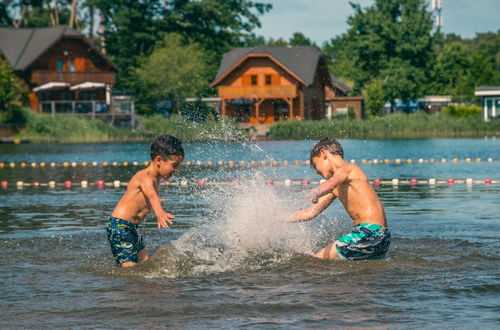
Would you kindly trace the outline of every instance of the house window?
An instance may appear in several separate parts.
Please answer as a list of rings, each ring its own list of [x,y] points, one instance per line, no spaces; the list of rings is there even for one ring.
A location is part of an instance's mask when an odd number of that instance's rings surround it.
[[[255,86],[256,84],[257,86],[257,77],[256,75],[252,75],[251,78],[251,85]]]
[[[272,83],[272,76],[270,75],[266,75],[265,77],[265,81],[266,85],[271,85]]]
[[[71,72],[75,72],[75,61],[72,59],[68,61],[69,63],[69,71]]]
[[[64,61],[62,60],[57,60],[56,65],[56,70],[60,72],[64,71],[63,70],[64,65]]]

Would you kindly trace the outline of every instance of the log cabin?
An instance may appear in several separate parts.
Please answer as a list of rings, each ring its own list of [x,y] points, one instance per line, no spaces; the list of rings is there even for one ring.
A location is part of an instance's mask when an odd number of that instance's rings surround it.
[[[0,58],[9,62],[13,71],[22,82],[28,92],[31,108],[38,113],[49,113],[53,115],[66,113],[110,120],[114,123],[124,121],[134,122],[134,110],[130,100],[113,102],[113,88],[119,68],[87,38],[79,32],[64,26],[44,28],[23,28],[19,29],[7,28],[0,28]]]
[[[251,48],[236,48],[225,54],[220,65],[215,79],[211,84],[212,88],[218,87],[218,93],[221,103],[221,112],[223,116],[229,116],[242,123],[255,124],[270,124],[282,120],[322,119],[326,117],[325,109],[336,98],[346,96],[342,92],[344,85],[340,86],[337,81],[332,81],[324,56],[315,48],[306,46],[278,47],[259,46]],[[362,109],[360,105],[359,109],[360,117]],[[346,100],[348,104],[352,100]]]

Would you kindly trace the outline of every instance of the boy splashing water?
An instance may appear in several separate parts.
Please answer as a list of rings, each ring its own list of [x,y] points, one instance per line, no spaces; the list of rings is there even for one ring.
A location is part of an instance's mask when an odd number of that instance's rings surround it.
[[[338,198],[354,222],[355,227],[352,232],[341,237],[317,253],[315,257],[326,259],[340,260],[375,259],[382,258],[388,250],[391,240],[391,236],[385,216],[383,207],[376,193],[362,170],[357,165],[346,163],[343,158],[343,150],[339,142],[332,138],[325,138],[317,143],[312,149],[310,158],[312,166],[318,174],[327,180],[312,192],[312,206],[295,212],[293,216],[295,221],[308,221],[313,219],[329,206],[334,199]]]
[[[163,135],[156,138],[151,147],[151,162],[148,167],[137,172],[128,183],[126,191],[112,213],[107,225],[107,235],[116,263],[122,267],[133,266],[148,259],[148,255],[141,236],[137,232],[138,226],[150,212],[152,208],[157,218],[158,228],[167,228],[175,217],[162,209],[161,202],[158,196],[158,190],[160,179],[166,180],[179,170],[180,163],[184,160],[184,152],[180,140],[172,136]]]

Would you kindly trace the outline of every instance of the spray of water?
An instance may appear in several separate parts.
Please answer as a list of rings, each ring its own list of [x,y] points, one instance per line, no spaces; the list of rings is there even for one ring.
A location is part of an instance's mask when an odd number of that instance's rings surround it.
[[[212,213],[205,222],[191,229],[176,240],[158,249],[148,262],[140,266],[142,274],[148,277],[165,277],[200,276],[213,273],[247,271],[278,267],[287,263],[301,255],[311,255],[318,245],[318,241],[324,239],[326,230],[331,232],[331,228],[324,230],[323,226],[312,229],[311,223],[302,224],[292,223],[291,211],[297,210],[297,198],[306,196],[297,196],[297,192],[283,187],[261,184],[266,181],[264,176],[257,168],[249,171],[237,173],[239,177],[239,184],[217,185],[203,188],[205,192],[198,197],[204,199]],[[246,142],[242,145],[253,153],[263,151],[257,144]],[[265,155],[268,160],[272,157]]]

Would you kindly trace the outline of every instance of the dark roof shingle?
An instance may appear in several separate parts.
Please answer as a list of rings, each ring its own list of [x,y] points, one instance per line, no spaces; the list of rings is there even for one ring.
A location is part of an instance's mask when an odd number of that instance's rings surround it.
[[[63,37],[73,36],[86,38],[77,31],[65,26],[40,28],[26,29],[0,28],[0,51],[10,63],[13,69],[21,71],[25,70],[41,55],[56,42]],[[115,69],[119,70],[107,57],[106,59]]]
[[[266,54],[271,56],[281,63],[292,72],[309,85],[313,83],[318,63],[321,53],[316,49],[312,47],[306,46],[280,47],[258,46],[251,48],[235,48],[224,55],[218,70],[217,75],[213,83],[217,81],[245,56],[249,54]]]

